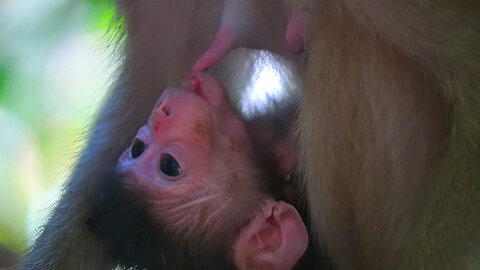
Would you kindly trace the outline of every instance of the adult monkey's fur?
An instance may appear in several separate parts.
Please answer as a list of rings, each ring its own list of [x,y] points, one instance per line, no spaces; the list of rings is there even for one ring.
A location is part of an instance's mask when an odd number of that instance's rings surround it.
[[[309,30],[310,43],[305,78],[305,92],[298,123],[305,191],[309,200],[314,231],[340,269],[462,269],[480,267],[480,6],[477,1],[436,1],[349,0],[345,1],[325,1],[317,12]]]
[[[300,169],[312,219],[312,229],[320,246],[326,249],[335,267],[341,269],[475,269],[480,263],[480,2],[465,0],[413,1],[374,0],[354,1],[318,0],[310,11],[312,19],[306,25],[307,59],[304,69],[304,95],[297,127],[300,143]],[[124,15],[127,28],[126,59],[121,79],[101,112],[91,136],[63,196],[44,229],[25,259],[24,269],[109,269],[113,263],[107,252],[86,229],[85,223],[88,218],[87,204],[95,182],[112,167],[136,130],[146,118],[161,89],[184,78],[194,62],[209,45],[218,26],[222,1],[211,0],[139,1],[118,0],[118,7]]]

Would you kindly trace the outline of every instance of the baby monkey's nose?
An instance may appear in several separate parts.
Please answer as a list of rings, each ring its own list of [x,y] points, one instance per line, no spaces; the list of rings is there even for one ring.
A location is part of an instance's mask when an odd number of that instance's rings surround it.
[[[155,110],[153,114],[153,119],[155,131],[158,131],[162,125],[162,121],[163,122],[170,116],[171,112],[171,108],[169,102],[169,98],[167,95],[166,97],[162,99]]]
[[[164,102],[160,105],[159,110],[161,110],[165,116],[170,116],[170,106],[167,106],[169,105],[165,103],[167,102]]]
[[[163,99],[163,100],[158,106],[155,113],[155,118],[162,117],[166,117],[170,116],[170,111],[171,113],[170,106],[168,100],[168,95],[167,98]]]

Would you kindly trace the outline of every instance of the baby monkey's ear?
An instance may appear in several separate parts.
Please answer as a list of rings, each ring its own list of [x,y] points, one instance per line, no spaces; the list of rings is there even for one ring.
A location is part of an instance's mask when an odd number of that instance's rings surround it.
[[[233,245],[233,257],[235,265],[241,270],[254,269],[290,270],[301,257],[307,248],[308,242],[308,235],[304,224],[296,209],[291,205],[282,201],[268,203],[264,208],[262,212],[256,215],[251,222],[246,225],[242,228]]]

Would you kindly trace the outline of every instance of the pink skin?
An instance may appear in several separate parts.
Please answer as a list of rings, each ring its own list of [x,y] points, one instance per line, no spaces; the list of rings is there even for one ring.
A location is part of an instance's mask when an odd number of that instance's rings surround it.
[[[304,14],[297,10],[293,10],[290,16],[287,26],[286,37],[287,45],[290,50],[293,54],[299,55],[299,54],[303,53],[304,49],[304,44],[303,33],[305,26],[305,19]]]
[[[168,89],[163,92],[146,124],[139,129],[136,138],[145,144],[145,149],[140,156],[133,158],[131,154],[131,148],[126,149],[119,160],[118,167],[119,172],[132,172],[137,176],[129,185],[133,188],[140,190],[150,197],[162,197],[161,203],[152,205],[152,210],[159,213],[159,218],[169,224],[179,224],[188,228],[199,218],[193,214],[209,204],[211,211],[222,208],[217,195],[221,183],[212,183],[213,165],[219,162],[217,158],[219,151],[229,153],[236,147],[241,148],[249,141],[243,122],[226,100],[221,85],[213,78],[203,74],[196,74],[190,89]],[[171,155],[178,163],[181,169],[181,174],[174,177],[167,175],[160,170],[161,161],[166,155]],[[213,200],[202,200],[209,195]],[[186,207],[180,207],[188,202],[192,202]]]
[[[221,60],[228,52],[230,50],[234,48],[238,42],[234,38],[233,28],[229,26],[224,26],[222,25],[215,37],[215,38],[210,47],[196,62],[193,67],[193,71],[197,72],[205,70],[213,66]],[[303,32],[305,24],[304,15],[299,11],[294,10],[290,15],[286,31],[286,41],[290,52],[296,55],[303,53],[304,49],[304,45]]]
[[[298,213],[294,207],[282,201],[275,202],[270,200],[263,208],[263,211],[250,221],[248,225],[243,227],[238,235],[233,247],[234,261],[236,266],[241,270],[269,269],[282,270],[288,270],[293,268],[293,267],[306,250],[308,243],[308,235],[305,227]]]
[[[146,125],[140,128],[134,141],[139,140],[145,145],[145,150],[136,158],[132,157],[130,146],[120,157],[118,168],[119,172],[132,172],[135,176],[128,184],[132,189],[139,190],[152,198],[163,198],[157,203],[152,203],[152,214],[166,224],[172,224],[172,230],[187,230],[189,234],[194,225],[201,218],[197,215],[208,208],[211,213],[224,208],[223,202],[227,201],[222,196],[222,183],[212,176],[219,171],[212,168],[218,167],[218,159],[219,153],[231,153],[232,158],[237,157],[236,149],[242,149],[248,142],[248,136],[243,122],[230,105],[223,94],[223,89],[215,79],[204,74],[195,74],[192,78],[190,85],[185,89],[170,88],[165,90],[159,99]],[[162,159],[171,155],[178,163],[181,170],[181,174],[173,176],[168,175],[160,170]],[[204,219],[205,227],[211,227],[215,219]]]
[[[203,54],[199,60],[194,64],[193,69],[194,72],[205,70],[213,66],[223,58],[232,47],[234,42],[232,33],[232,29],[227,27],[221,27],[217,33],[215,38],[209,49]]]
[[[169,224],[182,224],[189,228],[193,227],[195,217],[191,217],[193,207],[197,206],[191,202],[203,201],[205,193],[200,191],[207,191],[218,186],[209,182],[212,177],[212,169],[217,151],[235,151],[232,146],[244,148],[248,138],[243,121],[236,115],[223,94],[223,89],[215,79],[205,74],[194,74],[187,90],[177,89],[168,89],[162,94],[146,124],[139,129],[136,138],[145,143],[145,149],[137,158],[132,158],[130,146],[120,157],[118,167],[119,171],[131,171],[138,177],[140,182],[130,184],[142,186],[148,194],[161,194],[162,203],[154,206],[154,210],[169,209],[168,215],[161,219]],[[233,249],[235,261],[239,269],[290,269],[303,254],[308,244],[307,232],[301,219],[294,207],[284,202],[275,202],[266,195],[263,211],[255,216],[249,224],[243,226],[234,243]],[[160,160],[167,154],[174,156],[181,168],[181,175],[173,177],[163,174],[159,169]]]
[[[120,170],[135,170],[142,178],[155,180],[159,183],[172,181],[159,173],[156,167],[162,154],[168,153],[174,157],[181,166],[184,178],[198,177],[208,166],[213,152],[213,143],[217,142],[220,148],[229,149],[231,140],[240,145],[244,144],[247,134],[241,119],[235,114],[226,101],[221,87],[215,79],[203,74],[196,74],[194,83],[190,85],[190,91],[179,89],[168,89],[163,92],[146,124],[139,129],[136,137],[148,146],[141,156],[132,160],[130,156],[130,147],[123,153],[119,161]],[[222,116],[220,120],[218,114]]]

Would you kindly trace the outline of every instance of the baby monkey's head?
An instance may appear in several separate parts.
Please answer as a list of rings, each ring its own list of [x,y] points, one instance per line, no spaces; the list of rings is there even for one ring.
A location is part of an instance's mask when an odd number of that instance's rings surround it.
[[[97,233],[101,237],[111,239],[117,235],[134,234],[126,238],[133,242],[133,247],[117,248],[125,245],[111,240],[117,258],[126,258],[120,264],[162,269],[167,266],[202,268],[214,267],[248,269],[290,269],[305,251],[308,239],[304,224],[294,207],[275,198],[276,188],[269,171],[256,156],[243,121],[236,113],[225,97],[221,85],[213,78],[204,74],[196,74],[185,89],[173,88],[165,90],[157,102],[146,124],[140,128],[132,143],[120,157],[115,174],[117,180],[112,185],[118,186],[112,201],[119,201],[123,209],[115,221],[125,225],[119,229],[130,231],[118,232],[118,228]],[[102,222],[92,219],[94,232],[102,227]],[[145,257],[145,252],[154,258]]]

